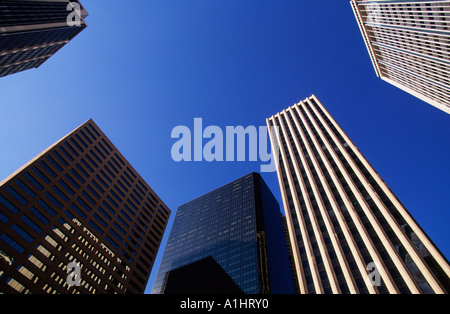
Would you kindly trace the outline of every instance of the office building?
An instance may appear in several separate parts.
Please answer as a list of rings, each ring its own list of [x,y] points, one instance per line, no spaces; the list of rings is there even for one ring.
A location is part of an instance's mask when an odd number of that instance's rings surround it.
[[[0,3],[0,77],[39,67],[54,54],[71,40],[87,26],[84,20],[88,14],[79,1],[59,0],[2,0]],[[72,59],[68,64],[72,64]]]
[[[450,288],[450,267],[446,259],[349,138],[314,95],[266,119],[267,125],[278,129],[278,134],[271,136],[272,145],[281,149],[277,172],[284,206],[300,294],[378,293],[448,293]]]
[[[71,293],[99,293],[138,294],[144,292],[170,213],[169,209],[92,120],[88,121],[44,151],[20,169],[0,183],[0,293]]]
[[[293,284],[290,270],[279,205],[275,198],[260,175],[256,173],[251,173],[185,204],[178,208],[152,292],[158,294],[183,293],[209,293],[248,294],[293,293]]]
[[[437,0],[408,0],[404,1],[390,0],[379,1],[369,0],[352,0],[351,5],[375,70],[377,76],[391,84],[450,114],[450,9],[450,2]]]

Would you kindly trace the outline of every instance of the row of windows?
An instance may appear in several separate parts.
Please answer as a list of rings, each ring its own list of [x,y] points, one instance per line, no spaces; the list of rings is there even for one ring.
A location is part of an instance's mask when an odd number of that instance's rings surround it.
[[[64,42],[53,45],[36,48],[30,48],[26,50],[19,51],[2,55],[0,53],[0,67],[5,67],[13,65],[17,65],[25,62],[29,62],[30,60],[34,60],[43,58],[47,58],[53,55],[56,51],[62,47],[65,43]]]
[[[24,232],[20,227],[16,226],[12,228],[29,242],[33,241],[32,237]],[[42,214],[32,207],[30,211],[34,213],[43,223],[48,223],[48,219],[45,218]],[[23,218],[27,223],[31,223],[33,225],[30,225],[35,231],[40,232],[41,230],[38,226],[28,219]],[[127,243],[125,243],[125,248],[130,251],[131,254],[136,256],[137,254],[135,250]],[[134,262],[133,258],[131,258],[129,254],[122,250],[122,255],[124,255],[130,262]],[[118,248],[117,243],[109,237],[105,238],[115,247]],[[132,243],[138,248],[140,247],[135,240],[128,236],[128,240]],[[115,222],[115,227],[123,234],[126,232]],[[43,202],[43,207],[49,210],[51,210],[45,202]],[[143,251],[150,261],[152,260],[151,256],[144,251]],[[98,228],[98,226],[94,225],[94,228],[102,233],[101,229]],[[113,231],[112,234],[117,238],[119,234]],[[73,207],[79,212],[80,212],[79,207]],[[17,244],[20,252],[22,250],[20,245]],[[147,265],[151,265],[144,260],[140,259],[140,260],[145,262]],[[122,238],[118,238],[119,242],[122,242]],[[80,198],[78,201],[84,202]],[[142,238],[138,237],[139,240],[142,241]],[[150,248],[147,244],[146,246],[147,249]],[[69,215],[70,218],[74,216]],[[99,218],[97,214],[96,218]],[[90,221],[90,222],[92,226],[92,221]],[[152,250],[154,254],[154,250]],[[51,213],[54,214],[54,212]]]
[[[24,62],[17,65],[13,65],[2,67],[0,67],[0,77],[8,76],[8,75],[16,73],[34,68],[38,67],[40,65],[48,59],[48,57],[44,57],[46,58],[41,58],[34,60]]]
[[[39,24],[66,22],[67,17],[66,2],[41,2],[7,1],[2,1],[0,5],[0,9],[2,13],[0,17],[0,26],[12,26],[16,25]]]
[[[140,180],[133,180],[137,178],[129,168],[126,168],[123,173],[117,181],[117,182],[123,190],[130,193],[129,196],[133,199],[136,204],[140,204],[144,199],[145,193],[143,190],[149,191]],[[115,167],[109,160],[104,167],[109,176],[102,170],[100,172],[104,178],[111,184],[116,177],[113,171],[117,174],[120,174],[116,167],[120,168],[125,164],[121,158],[115,153],[115,158],[111,156],[111,159],[115,165]],[[152,212],[155,212],[148,203],[150,203],[155,208],[159,202],[150,194],[150,199],[148,196],[145,203],[145,207]],[[87,179],[89,176],[83,168],[78,163],[77,166],[78,169]],[[84,159],[80,159],[87,169],[92,173],[93,170]],[[72,173],[83,183],[85,182],[76,171],[72,170]],[[126,196],[124,194],[115,184],[113,189],[124,197]],[[111,193],[119,203],[123,200],[113,191]],[[107,183],[101,179],[97,175],[97,179],[107,188],[110,186]],[[160,206],[165,215],[161,211],[160,213],[164,216],[168,215],[168,211],[164,207]],[[87,158],[94,167],[98,165],[86,154]],[[128,188],[132,188],[131,182],[136,182],[135,188],[134,188],[129,192]],[[73,144],[74,144],[82,151],[81,147],[77,143],[72,137]],[[90,153],[101,162],[91,149]],[[78,135],[78,140],[88,146]],[[102,139],[106,147],[112,148]],[[158,218],[163,225],[164,223],[159,216]],[[147,215],[151,218],[151,214],[147,212]],[[135,204],[131,205],[137,210]],[[71,147],[66,141],[66,146]],[[83,132],[82,134],[88,139],[88,138]],[[95,187],[100,187],[97,183]],[[103,150],[106,151],[102,144]],[[144,220],[148,221],[148,217]],[[95,137],[90,133],[93,138]],[[93,127],[92,130],[96,130]],[[89,130],[85,127],[88,132]],[[143,208],[144,212],[145,208]]]
[[[23,247],[7,235],[5,234],[1,236],[2,241],[3,240],[20,253],[23,253]],[[26,241],[31,243],[33,239],[23,229],[16,225],[12,225],[12,230],[13,230],[23,237]],[[42,254],[51,260],[55,261],[55,256],[48,250],[39,243],[36,247]],[[45,236],[46,241],[61,252],[62,248],[60,244],[48,235]],[[68,238],[62,231],[55,227],[52,227],[55,229],[53,230],[64,242],[68,242]],[[45,271],[46,267],[37,259],[33,257],[32,263],[39,268]],[[60,218],[60,222],[66,229],[70,230],[72,229],[68,223],[64,219]],[[76,251],[86,258],[90,256],[85,254],[86,253],[79,249]],[[122,251],[123,255],[128,259],[130,259],[129,255],[124,251]],[[27,218],[23,221],[34,224],[32,221]],[[123,272],[118,272],[122,274],[121,277],[126,279],[128,277],[123,276]],[[95,277],[93,273],[89,277]],[[129,270],[128,266],[125,267]],[[145,271],[142,273],[146,274]],[[142,270],[144,269],[140,267]],[[97,280],[99,280],[96,276]]]

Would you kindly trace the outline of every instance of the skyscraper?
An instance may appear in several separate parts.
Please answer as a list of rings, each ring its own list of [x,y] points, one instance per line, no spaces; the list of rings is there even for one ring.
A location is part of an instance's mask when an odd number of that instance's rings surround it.
[[[0,77],[16,73],[33,68],[37,68],[71,40],[87,26],[84,19],[88,14],[79,1],[65,0],[2,0],[0,3]]]
[[[293,293],[293,286],[279,206],[275,198],[259,174],[251,173],[224,186],[202,196],[179,207],[173,225],[153,288],[152,293],[271,293]]]
[[[272,145],[279,145],[281,155],[277,171],[299,285],[300,293],[448,293],[450,288],[450,267],[446,259],[349,138],[314,95],[267,119],[268,127],[278,127],[279,133],[271,137]]]
[[[20,169],[0,183],[0,293],[143,293],[155,259],[170,213],[168,208],[92,120],[88,121],[44,151]]]
[[[351,5],[375,70],[378,77],[397,87],[450,114],[450,48],[450,2],[439,0],[408,0],[404,1],[390,0],[379,1],[367,0],[352,0]]]

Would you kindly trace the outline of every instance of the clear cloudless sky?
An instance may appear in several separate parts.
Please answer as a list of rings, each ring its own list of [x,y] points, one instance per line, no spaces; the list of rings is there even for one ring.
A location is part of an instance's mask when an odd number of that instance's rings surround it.
[[[173,213],[146,290],[150,293],[169,232],[178,206],[253,171],[259,172],[260,162],[174,162],[171,157],[171,147],[177,140],[171,138],[172,128],[183,124],[193,130],[194,117],[203,118],[203,126],[216,125],[225,130],[225,126],[264,126],[266,118],[312,95],[316,95],[447,258],[450,253],[449,233],[450,157],[450,116],[377,78],[366,49],[348,0],[307,1],[303,0],[135,0],[129,1],[105,0],[83,2],[89,13],[86,29],[38,69],[31,70],[0,79],[0,180],[5,178],[43,150],[90,118],[95,121],[127,159],[169,207]],[[276,172],[261,174],[282,206]]]

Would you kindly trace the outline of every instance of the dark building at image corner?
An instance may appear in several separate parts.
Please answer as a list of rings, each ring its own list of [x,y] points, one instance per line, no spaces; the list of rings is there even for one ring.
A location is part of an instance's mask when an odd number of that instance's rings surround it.
[[[59,50],[87,27],[84,20],[88,14],[82,4],[77,0],[0,0],[0,77],[6,76],[34,68],[38,68]]]
[[[91,119],[72,132],[44,151],[20,169],[0,183],[0,293],[71,294],[75,293],[88,294],[100,293],[143,294],[170,215],[169,209]],[[77,270],[69,267],[70,262],[79,264],[79,277],[75,277]]]
[[[233,294],[294,294],[294,289],[279,204],[260,175],[256,173],[251,173],[185,204],[178,208],[174,222],[153,288],[152,293],[161,294],[183,293],[196,294],[222,293]]]

